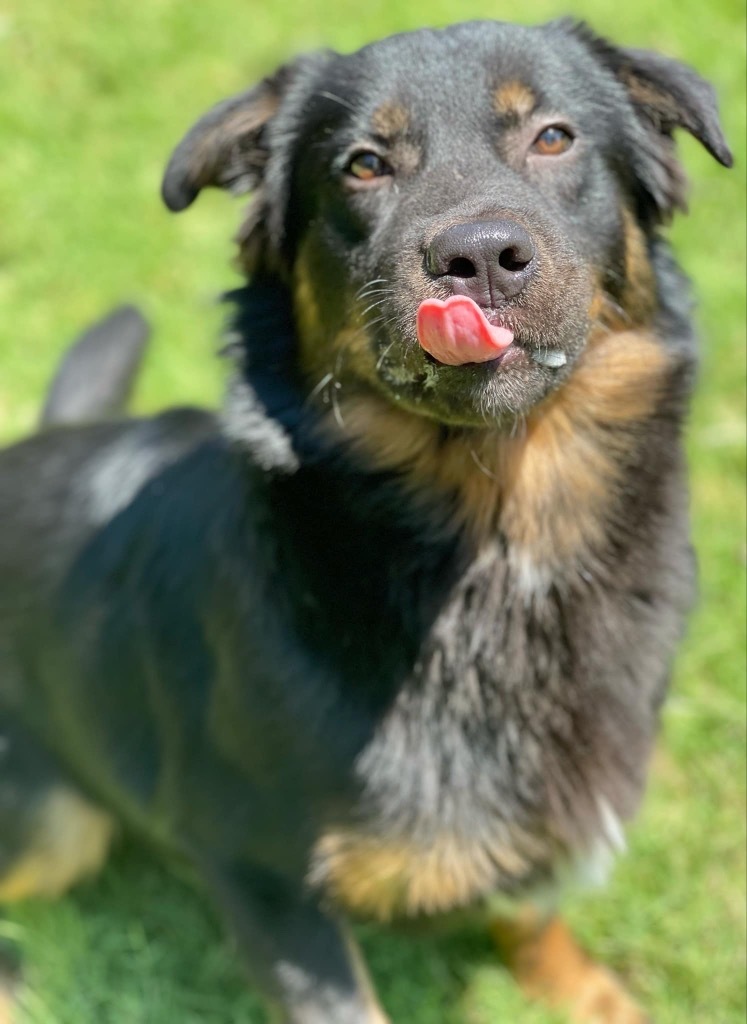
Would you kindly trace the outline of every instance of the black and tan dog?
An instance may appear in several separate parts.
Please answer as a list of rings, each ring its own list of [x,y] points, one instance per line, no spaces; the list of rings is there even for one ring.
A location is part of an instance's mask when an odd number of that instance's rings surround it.
[[[179,145],[164,176],[165,203],[181,211],[207,186],[257,192],[240,236],[240,257],[252,282],[233,299],[235,372],[222,415],[178,409],[151,419],[49,428],[0,457],[0,898],[58,892],[103,861],[117,822],[192,863],[238,941],[252,977],[288,1024],[372,1024],[383,1020],[341,914],[366,915],[385,921],[471,910],[488,921],[510,966],[528,992],[567,1008],[575,1020],[632,1024],[644,1018],[612,977],[584,957],[549,907],[565,879],[602,871],[639,801],[669,668],[693,589],[681,432],[693,376],[694,350],[686,285],[659,232],[683,200],[684,181],[671,136],[681,126],[729,166],[711,88],[688,68],[652,53],[614,48],[575,23],[557,22],[538,29],[483,22],[396,36],[345,57],[329,51],[302,58],[205,115]]]

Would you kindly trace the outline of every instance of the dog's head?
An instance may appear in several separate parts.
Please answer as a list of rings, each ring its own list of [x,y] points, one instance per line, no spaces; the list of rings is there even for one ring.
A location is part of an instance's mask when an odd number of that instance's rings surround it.
[[[394,36],[347,56],[326,52],[299,58],[249,91],[219,105],[201,119],[176,149],[166,172],[162,194],[171,210],[185,209],[206,185],[257,193],[239,240],[244,267],[251,275],[280,277],[292,291],[301,361],[310,391],[377,392],[400,407],[456,427],[501,424],[527,412],[565,380],[600,325],[645,326],[658,302],[646,241],[684,200],[684,177],[675,155],[672,134],[678,126],[692,133],[723,165],[731,165],[711,89],[693,70],[656,54],[612,47],[578,24],[562,21],[534,29],[487,21]]]

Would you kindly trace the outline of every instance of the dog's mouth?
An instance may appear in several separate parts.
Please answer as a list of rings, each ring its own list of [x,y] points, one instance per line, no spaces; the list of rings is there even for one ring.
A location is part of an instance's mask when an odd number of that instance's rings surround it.
[[[437,299],[425,299],[418,308],[416,321],[418,341],[422,348],[438,362],[448,365],[461,365],[472,362],[477,363],[491,361],[502,357],[514,341],[514,331],[499,323],[492,323],[478,304],[467,296],[454,295],[444,301]]]
[[[467,295],[453,295],[445,300],[425,299],[418,307],[416,320],[417,338],[422,349],[433,359],[442,365],[455,366],[479,363],[489,363],[495,366],[511,363],[518,350],[514,331],[502,322],[494,312],[487,312]],[[538,364],[552,368],[559,368],[566,364],[567,356],[562,349],[544,348],[531,348],[529,355]]]

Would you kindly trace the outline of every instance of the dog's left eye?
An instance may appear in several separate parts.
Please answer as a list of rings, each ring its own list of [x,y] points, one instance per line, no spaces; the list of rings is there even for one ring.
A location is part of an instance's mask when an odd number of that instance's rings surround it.
[[[367,181],[390,175],[392,171],[388,164],[377,154],[372,151],[360,151],[350,158],[345,168],[346,173],[362,181]]]
[[[557,156],[566,152],[573,144],[574,140],[572,135],[561,126],[554,125],[546,128],[538,135],[532,146],[532,150],[540,156]]]

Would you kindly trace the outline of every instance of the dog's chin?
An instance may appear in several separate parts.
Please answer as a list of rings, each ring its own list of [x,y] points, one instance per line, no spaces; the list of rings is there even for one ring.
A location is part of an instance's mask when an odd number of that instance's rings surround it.
[[[456,365],[443,365],[418,348],[408,345],[404,357],[400,346],[390,344],[376,363],[376,385],[397,407],[454,427],[513,429],[517,421],[526,416],[566,379],[574,360],[566,349],[550,345],[537,347],[515,342],[495,359]]]

